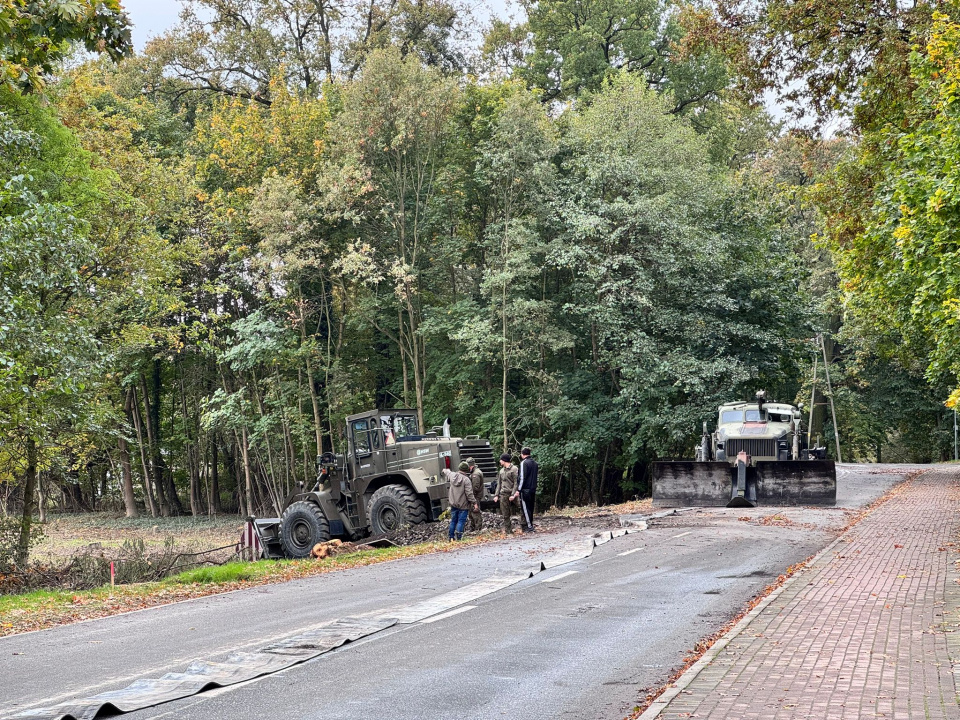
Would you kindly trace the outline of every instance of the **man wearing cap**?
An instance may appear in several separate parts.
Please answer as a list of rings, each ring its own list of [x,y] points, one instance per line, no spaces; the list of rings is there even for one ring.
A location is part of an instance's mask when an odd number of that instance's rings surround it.
[[[479,505],[473,493],[471,480],[468,474],[469,468],[466,462],[460,462],[457,473],[445,468],[442,473],[449,483],[448,498],[450,506],[451,518],[449,529],[449,540],[461,540],[468,513],[471,507],[479,512]]]
[[[465,462],[467,463],[469,470],[474,497],[478,505],[483,500],[484,494],[484,475],[472,457],[468,457]],[[479,509],[469,511],[470,532],[477,532],[481,530],[483,525],[482,514]]]
[[[538,465],[531,455],[531,448],[523,447],[521,451],[521,461],[519,471],[519,478],[515,495],[519,497],[521,505],[522,532],[535,532],[533,520],[538,478]]]
[[[518,473],[517,469],[512,463],[512,456],[508,453],[504,453],[500,458],[501,469],[498,475],[498,482],[495,496],[499,501],[501,512],[503,517],[504,531],[507,535],[512,534],[512,501],[516,493]]]

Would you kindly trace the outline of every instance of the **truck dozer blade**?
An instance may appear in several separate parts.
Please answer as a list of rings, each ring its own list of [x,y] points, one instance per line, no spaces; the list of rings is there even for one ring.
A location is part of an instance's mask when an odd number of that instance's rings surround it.
[[[757,461],[756,468],[758,483],[758,495],[762,505],[803,505],[834,506],[836,502],[837,487],[835,462],[831,460],[801,460],[799,461]]]
[[[652,463],[652,498],[654,507],[738,507],[800,505],[836,505],[836,469],[833,461],[812,461],[759,461],[755,467],[744,467],[742,495],[737,468],[725,462],[708,462],[678,461]]]

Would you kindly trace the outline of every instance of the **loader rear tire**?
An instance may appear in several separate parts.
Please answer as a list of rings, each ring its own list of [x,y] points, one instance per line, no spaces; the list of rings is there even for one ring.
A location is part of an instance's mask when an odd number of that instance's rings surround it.
[[[371,529],[374,534],[388,534],[396,532],[406,525],[421,524],[427,520],[426,508],[413,490],[405,485],[391,484],[380,488],[373,493],[368,510],[370,519]]]
[[[330,539],[329,524],[321,509],[317,504],[307,501],[300,501],[292,504],[286,508],[281,518],[280,535],[281,544],[287,557],[295,559],[309,558],[312,549],[318,543],[325,542]]]

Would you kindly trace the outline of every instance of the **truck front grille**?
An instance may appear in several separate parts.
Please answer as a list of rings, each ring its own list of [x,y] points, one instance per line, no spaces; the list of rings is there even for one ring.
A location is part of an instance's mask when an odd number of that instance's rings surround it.
[[[740,451],[744,451],[752,457],[777,457],[777,439],[732,439],[728,438],[725,443],[725,452],[728,459],[734,459]]]

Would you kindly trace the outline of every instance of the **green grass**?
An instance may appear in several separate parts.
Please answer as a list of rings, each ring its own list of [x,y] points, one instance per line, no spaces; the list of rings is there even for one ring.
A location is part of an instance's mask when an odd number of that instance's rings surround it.
[[[254,563],[246,562],[232,562],[219,566],[210,566],[182,572],[169,579],[172,583],[181,584],[221,584],[253,579],[269,573],[261,562]]]
[[[60,590],[37,590],[26,593],[15,595],[0,595],[0,616],[12,611],[30,609],[44,604],[61,602],[71,597],[73,593]]]

